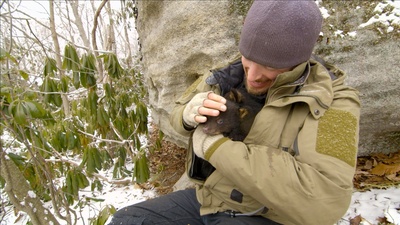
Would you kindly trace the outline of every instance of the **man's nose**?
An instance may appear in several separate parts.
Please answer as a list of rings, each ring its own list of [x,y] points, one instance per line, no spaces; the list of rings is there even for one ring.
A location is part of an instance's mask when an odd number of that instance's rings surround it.
[[[248,80],[254,81],[259,79],[260,77],[261,79],[262,74],[260,69],[261,69],[259,65],[257,63],[251,62],[248,67],[247,76],[248,74]]]

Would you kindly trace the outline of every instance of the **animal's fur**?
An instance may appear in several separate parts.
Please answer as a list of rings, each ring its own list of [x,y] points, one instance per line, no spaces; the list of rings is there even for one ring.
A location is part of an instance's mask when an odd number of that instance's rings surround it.
[[[230,138],[235,141],[243,141],[247,135],[253,123],[254,119],[256,115],[261,109],[263,105],[254,100],[248,93],[243,90],[235,89],[230,89],[232,90],[224,95],[227,101],[226,105],[228,109],[224,112],[220,112],[219,116],[214,117],[208,116],[206,122],[203,127],[203,132],[210,135],[222,134],[225,136]]]

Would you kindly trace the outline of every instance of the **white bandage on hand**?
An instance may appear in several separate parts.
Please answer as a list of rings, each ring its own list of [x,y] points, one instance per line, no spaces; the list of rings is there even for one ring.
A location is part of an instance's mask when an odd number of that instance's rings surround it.
[[[208,92],[204,92],[196,94],[188,103],[184,109],[182,117],[183,117],[184,124],[185,123],[190,126],[194,128],[195,127],[199,124],[195,120],[195,116],[196,116],[200,115],[198,111],[198,110],[202,105],[203,107],[203,102],[208,98],[208,94],[212,92],[210,91]]]

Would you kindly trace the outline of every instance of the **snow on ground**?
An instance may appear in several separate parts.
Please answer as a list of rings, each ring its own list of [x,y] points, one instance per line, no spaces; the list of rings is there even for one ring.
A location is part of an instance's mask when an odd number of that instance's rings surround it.
[[[396,225],[400,225],[400,187],[393,187],[385,190],[383,189],[373,189],[369,191],[365,192],[354,192],[352,197],[351,204],[345,215],[341,218],[343,219],[336,224],[340,225],[350,225],[349,220],[359,215],[371,224],[378,224],[377,218],[381,218],[386,217],[387,221],[388,221]]]
[[[78,217],[77,224],[82,225],[84,224],[89,225],[90,218],[97,216],[102,209],[108,205],[112,205],[117,209],[146,200],[146,199],[153,198],[157,195],[154,190],[142,190],[139,186],[135,185],[124,186],[118,185],[104,184],[103,190],[100,192],[94,192],[94,194],[89,190],[80,192],[81,201],[76,203],[72,208],[76,213]],[[6,210],[5,217],[1,220],[0,225],[26,225],[29,220],[26,214],[21,212],[14,214],[13,207],[8,205],[5,209]],[[50,203],[46,203],[46,208],[51,209]],[[62,225],[66,225],[66,221],[60,221]],[[1,199],[7,198],[2,194]],[[79,207],[80,204],[83,208]]]

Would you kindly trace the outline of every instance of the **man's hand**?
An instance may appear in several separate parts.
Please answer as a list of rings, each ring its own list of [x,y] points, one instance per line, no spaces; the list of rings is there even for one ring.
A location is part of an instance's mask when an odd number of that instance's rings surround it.
[[[221,111],[226,111],[226,99],[221,96],[216,94],[212,92],[203,92],[195,95],[192,99],[186,106],[183,112],[183,121],[188,125],[192,127],[196,127],[200,123],[206,122],[207,118],[206,116],[218,116]]]
[[[213,135],[208,135],[203,132],[203,125],[199,125],[196,129],[193,134],[193,150],[195,154],[199,157],[204,159],[207,160],[205,156],[207,152],[211,146],[218,142],[223,143],[224,139],[228,139],[221,134]]]

